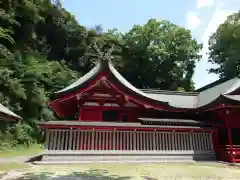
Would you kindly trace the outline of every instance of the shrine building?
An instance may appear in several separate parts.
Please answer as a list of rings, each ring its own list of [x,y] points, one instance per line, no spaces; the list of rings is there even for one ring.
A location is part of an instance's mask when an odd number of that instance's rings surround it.
[[[207,161],[221,161],[236,162],[240,161],[240,79],[236,77],[231,79],[221,79],[197,90],[193,92],[180,92],[166,91],[154,89],[138,89],[130,83],[114,68],[113,64],[109,61],[102,60],[89,72],[75,82],[63,89],[55,93],[53,99],[50,103],[50,108],[63,120],[43,122],[39,124],[45,133],[45,149],[43,153],[43,162],[52,163],[63,161],[80,162],[87,162],[94,161],[101,162],[112,161],[152,162]]]

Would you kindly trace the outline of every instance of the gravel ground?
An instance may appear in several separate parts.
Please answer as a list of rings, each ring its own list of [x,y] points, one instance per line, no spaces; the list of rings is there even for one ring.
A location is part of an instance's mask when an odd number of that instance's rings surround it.
[[[176,163],[159,163],[125,164],[117,163],[119,164],[91,164],[69,165],[56,165],[52,166],[48,165],[33,165],[26,169],[22,170],[17,170],[8,172],[2,179],[3,180],[60,180],[240,180],[240,168],[236,167],[228,167],[230,166],[214,163],[196,163],[192,164]]]

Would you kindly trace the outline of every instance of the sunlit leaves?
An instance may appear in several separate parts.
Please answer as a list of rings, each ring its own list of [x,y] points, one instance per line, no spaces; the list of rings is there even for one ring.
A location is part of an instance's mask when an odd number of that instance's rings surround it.
[[[218,74],[221,77],[233,77],[240,74],[239,68],[237,68],[240,63],[240,53],[239,49],[240,45],[240,11],[235,13],[234,13],[228,17],[226,21],[218,27],[217,31],[210,37],[209,44],[209,62],[213,63],[214,64],[218,66],[208,70],[212,73]]]

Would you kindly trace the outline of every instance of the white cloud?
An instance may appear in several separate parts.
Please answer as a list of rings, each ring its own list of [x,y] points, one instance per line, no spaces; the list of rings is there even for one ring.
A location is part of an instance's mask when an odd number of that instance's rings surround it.
[[[187,20],[187,28],[192,30],[199,26],[201,22],[199,18],[196,14],[196,12],[188,11],[187,14],[187,18],[186,16]]]
[[[210,7],[214,5],[215,4],[215,0],[197,0],[196,4],[197,8]]]
[[[209,37],[217,30],[218,26],[224,22],[227,18],[227,16],[233,13],[237,8],[235,10],[226,8],[226,4],[222,3],[216,5],[218,6],[216,7],[214,12],[203,33],[203,35],[201,38],[201,40],[203,44],[203,48],[201,52],[202,57],[203,56],[201,61],[197,63],[197,66],[195,70],[194,79],[195,84],[196,82],[196,87],[198,88],[210,83],[218,79],[218,76],[214,74],[208,74],[207,70],[211,68],[217,67],[217,65],[214,65],[208,62],[208,54],[207,56],[208,50],[208,45]]]
[[[203,34],[202,39],[201,39],[203,44],[203,48],[201,53],[203,56],[203,58],[205,58],[207,57],[206,53],[208,52],[208,41],[210,36],[217,30],[218,26],[224,22],[227,18],[227,16],[233,13],[235,11],[229,10],[225,10],[220,8],[216,8],[216,9],[211,19],[208,24],[208,25]]]

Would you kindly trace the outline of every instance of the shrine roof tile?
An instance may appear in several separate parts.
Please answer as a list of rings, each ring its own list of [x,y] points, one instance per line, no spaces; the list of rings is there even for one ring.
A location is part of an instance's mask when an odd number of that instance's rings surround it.
[[[114,67],[111,62],[105,61],[100,61],[93,69],[73,83],[68,86],[60,91],[56,92],[57,95],[61,95],[62,93],[72,91],[80,87],[87,82],[95,77],[106,68],[112,75],[111,77],[119,83],[121,83],[128,91],[136,94],[136,95],[149,100],[156,104],[164,104],[174,108],[191,109],[195,109],[204,107],[212,103],[217,102],[226,102],[234,100],[235,101],[240,101],[239,97],[232,94],[236,91],[236,90],[240,88],[240,80],[238,77],[230,79],[231,78],[226,78],[218,80],[193,92],[185,92],[169,91],[165,91],[157,89],[138,89],[126,80]]]

